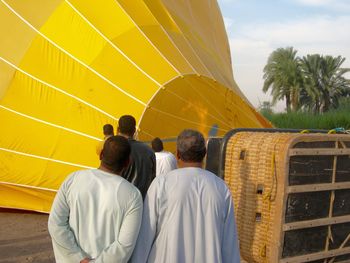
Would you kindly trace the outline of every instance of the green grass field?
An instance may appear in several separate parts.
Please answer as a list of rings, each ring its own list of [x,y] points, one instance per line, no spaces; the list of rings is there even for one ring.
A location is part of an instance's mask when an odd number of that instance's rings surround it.
[[[310,129],[324,129],[329,130],[340,127],[350,130],[350,105],[347,105],[339,109],[334,110],[321,114],[316,115],[311,113],[303,112],[287,113],[283,113],[261,112],[275,127],[280,128]]]

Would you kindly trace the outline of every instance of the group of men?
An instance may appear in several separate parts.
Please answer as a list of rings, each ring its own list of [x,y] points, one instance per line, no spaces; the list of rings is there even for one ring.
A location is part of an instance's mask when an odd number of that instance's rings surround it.
[[[113,128],[104,126],[105,141],[99,146],[100,165],[97,169],[78,171],[68,176],[61,186],[54,201],[50,215],[48,225],[53,245],[56,262],[73,262],[77,263],[98,262],[155,262],[166,263],[177,262],[182,263],[191,262],[227,262],[238,263],[240,259],[232,198],[229,190],[224,181],[211,172],[202,169],[206,148],[204,137],[197,131],[188,129],[181,132],[177,138],[177,148],[176,157],[165,151],[161,140],[157,138],[152,141],[152,149],[145,144],[134,139],[136,128],[136,121],[132,116],[126,115],[119,118],[117,136],[113,136]]]

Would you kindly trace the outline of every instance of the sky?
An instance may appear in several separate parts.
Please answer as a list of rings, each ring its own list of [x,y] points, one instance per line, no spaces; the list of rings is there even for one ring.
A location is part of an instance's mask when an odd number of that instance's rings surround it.
[[[342,56],[347,59],[342,67],[350,67],[350,0],[218,0],[224,20],[230,44],[234,78],[240,88],[252,104],[257,107],[264,101],[271,101],[271,95],[262,93],[263,79],[263,69],[271,52],[280,47],[294,47],[300,56],[317,53],[325,55]],[[282,111],[286,108],[284,102],[279,102],[275,107],[275,111]]]

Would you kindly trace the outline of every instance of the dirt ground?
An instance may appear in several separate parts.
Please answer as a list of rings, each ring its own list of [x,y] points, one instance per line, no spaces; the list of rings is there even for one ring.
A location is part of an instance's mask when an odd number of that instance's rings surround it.
[[[36,263],[51,263],[55,262],[50,237],[47,228],[48,215],[39,213],[14,210],[0,209],[0,263],[27,263],[31,262]],[[245,261],[240,261],[243,263],[248,263]]]
[[[3,263],[26,263],[30,262],[41,263],[48,263],[55,262],[50,237],[47,228],[48,215],[44,214],[14,210],[0,209],[0,262]]]

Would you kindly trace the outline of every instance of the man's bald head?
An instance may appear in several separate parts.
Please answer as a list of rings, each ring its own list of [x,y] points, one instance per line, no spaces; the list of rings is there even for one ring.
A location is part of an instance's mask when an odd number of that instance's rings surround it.
[[[129,143],[127,139],[121,136],[114,136],[110,137],[105,141],[103,149],[101,153],[100,160],[101,158],[101,164],[105,167],[111,170],[116,173],[120,173],[124,167],[128,165],[131,148]]]
[[[205,141],[203,136],[200,132],[193,130],[189,129],[185,129],[187,130],[182,131],[177,138],[177,152],[178,158],[182,160],[184,162],[189,162],[198,163],[202,162],[206,153],[206,148]]]

